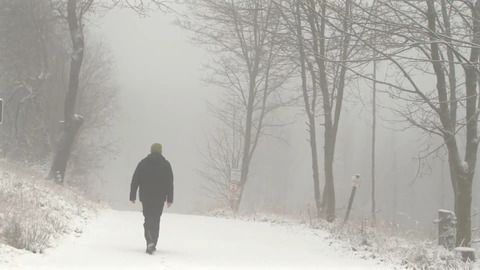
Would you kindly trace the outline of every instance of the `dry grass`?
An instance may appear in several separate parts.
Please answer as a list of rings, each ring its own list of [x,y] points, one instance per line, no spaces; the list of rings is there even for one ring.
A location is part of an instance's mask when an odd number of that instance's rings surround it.
[[[72,229],[72,220],[82,215],[86,215],[94,206],[87,202],[84,197],[70,190],[43,179],[43,174],[4,162],[0,162],[0,241],[4,243],[19,249],[25,249],[37,253],[41,253],[45,248],[49,247],[53,239],[66,232]]]

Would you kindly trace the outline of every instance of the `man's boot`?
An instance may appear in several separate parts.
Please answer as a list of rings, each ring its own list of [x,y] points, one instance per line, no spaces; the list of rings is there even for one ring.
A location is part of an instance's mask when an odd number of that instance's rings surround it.
[[[148,243],[147,246],[146,253],[150,254],[151,256],[155,250],[155,247],[153,243]]]
[[[154,251],[155,249],[155,245],[153,241],[151,232],[150,230],[146,230],[147,245],[146,252],[147,253],[151,255]]]

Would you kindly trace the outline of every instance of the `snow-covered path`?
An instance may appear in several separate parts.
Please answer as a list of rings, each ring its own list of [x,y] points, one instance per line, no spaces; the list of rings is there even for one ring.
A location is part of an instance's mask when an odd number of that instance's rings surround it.
[[[158,251],[152,256],[145,254],[141,212],[127,212],[104,210],[85,229],[79,237],[67,237],[58,247],[47,250],[44,255],[21,255],[14,263],[15,269],[148,269],[321,269],[392,269],[390,267],[354,257],[351,253],[341,249],[329,246],[330,241],[325,239],[326,235],[297,226],[288,226],[188,215],[165,214],[162,219]]]

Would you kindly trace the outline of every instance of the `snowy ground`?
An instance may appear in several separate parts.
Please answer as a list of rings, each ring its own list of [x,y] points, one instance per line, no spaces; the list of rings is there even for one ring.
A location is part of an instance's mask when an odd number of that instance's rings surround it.
[[[7,269],[156,269],[316,269],[396,269],[393,265],[381,264],[377,261],[371,260],[367,261],[354,256],[349,250],[338,243],[333,243],[328,239],[328,234],[317,230],[313,231],[297,225],[288,226],[210,217],[170,214],[165,214],[162,218],[161,231],[158,250],[153,256],[145,255],[141,212],[125,212],[109,210],[103,210],[85,229],[83,233],[67,237],[55,248],[47,249],[43,255],[27,254],[20,254],[9,264]]]

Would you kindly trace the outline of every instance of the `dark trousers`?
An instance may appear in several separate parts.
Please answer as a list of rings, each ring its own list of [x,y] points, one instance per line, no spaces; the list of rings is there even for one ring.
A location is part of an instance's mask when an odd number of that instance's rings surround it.
[[[164,202],[142,202],[143,210],[143,214],[145,219],[144,224],[144,233],[147,244],[153,243],[156,247],[159,235],[160,218],[163,212]]]

